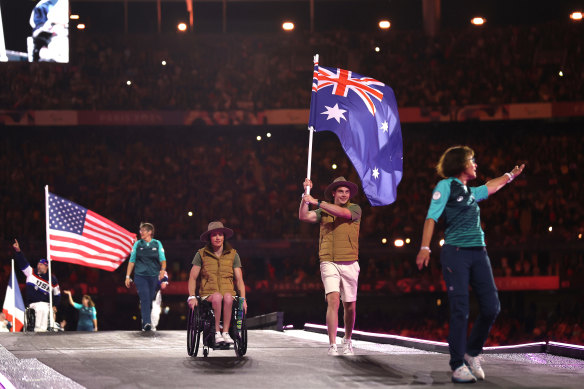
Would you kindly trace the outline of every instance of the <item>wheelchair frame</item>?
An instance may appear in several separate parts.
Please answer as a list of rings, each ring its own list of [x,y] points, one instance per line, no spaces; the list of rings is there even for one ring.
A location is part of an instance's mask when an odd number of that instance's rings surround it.
[[[197,356],[200,345],[201,335],[203,339],[203,356],[207,358],[210,348],[229,349],[229,347],[225,348],[219,348],[215,343],[215,316],[211,304],[197,296],[198,305],[193,309],[189,309],[187,329],[187,351],[189,356]],[[234,349],[236,356],[240,357],[244,356],[247,350],[247,336],[246,313],[240,306],[240,301],[241,297],[237,296],[234,299],[229,333],[234,342]]]

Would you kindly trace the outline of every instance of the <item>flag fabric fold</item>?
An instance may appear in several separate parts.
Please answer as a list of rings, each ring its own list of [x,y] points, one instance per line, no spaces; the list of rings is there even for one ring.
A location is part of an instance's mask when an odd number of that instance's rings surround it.
[[[403,155],[401,129],[396,100],[392,88],[374,79],[344,69],[320,67],[315,61],[313,77],[309,124],[315,131],[332,131],[337,135],[345,152],[354,166],[361,180],[364,192],[372,206],[383,206],[396,201],[397,187],[403,175]]]
[[[116,270],[119,266],[129,255],[136,240],[136,234],[130,232],[111,221],[88,209],[54,194],[48,192],[48,213],[49,217],[48,230],[49,248],[51,260],[65,262],[112,271]]]
[[[14,270],[12,268],[10,279],[8,284],[3,307],[3,312],[10,323],[14,323],[14,327],[10,330],[13,332],[19,332],[23,329],[25,311],[25,307],[21,293]]]

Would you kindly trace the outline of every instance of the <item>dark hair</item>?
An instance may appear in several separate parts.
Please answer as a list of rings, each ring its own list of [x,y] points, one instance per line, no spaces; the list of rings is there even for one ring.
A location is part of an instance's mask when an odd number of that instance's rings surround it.
[[[436,167],[437,173],[443,178],[453,177],[457,176],[467,168],[468,159],[474,156],[474,152],[469,146],[454,146],[447,149],[442,155]]]

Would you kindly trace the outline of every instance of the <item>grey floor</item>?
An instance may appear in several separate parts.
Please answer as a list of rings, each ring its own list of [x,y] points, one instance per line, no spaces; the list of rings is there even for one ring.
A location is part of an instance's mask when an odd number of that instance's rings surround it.
[[[462,386],[451,384],[447,355],[396,346],[355,341],[355,357],[327,357],[327,336],[298,330],[282,332],[256,330],[249,331],[248,352],[243,358],[237,358],[233,350],[211,351],[208,357],[188,357],[186,350],[186,331],[128,332],[121,331],[90,333],[0,333],[0,383],[6,387],[27,388],[248,388],[293,388],[297,389],[342,387],[359,388],[382,387],[421,387],[434,386],[447,387]],[[584,361],[545,354],[493,354],[484,356],[483,366],[487,375],[486,380],[472,386],[476,388],[584,388]]]

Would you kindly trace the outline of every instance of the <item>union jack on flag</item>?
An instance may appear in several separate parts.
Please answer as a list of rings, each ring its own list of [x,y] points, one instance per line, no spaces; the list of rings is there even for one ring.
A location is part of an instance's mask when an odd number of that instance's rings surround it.
[[[372,206],[380,206],[390,204],[396,200],[397,188],[403,174],[403,155],[401,129],[395,96],[392,88],[373,78],[364,76],[344,69],[320,67],[317,61],[315,62],[313,77],[309,124],[315,131],[332,131],[337,135],[345,152],[353,164],[361,180],[364,192]]]

